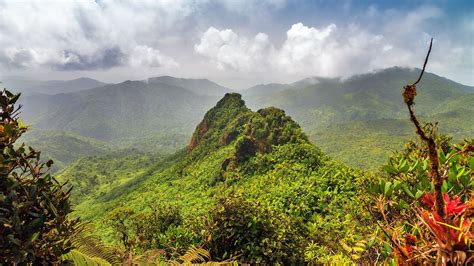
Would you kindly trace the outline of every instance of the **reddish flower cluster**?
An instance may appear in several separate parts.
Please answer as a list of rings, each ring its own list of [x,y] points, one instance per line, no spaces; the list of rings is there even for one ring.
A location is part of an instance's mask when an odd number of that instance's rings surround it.
[[[444,193],[443,197],[445,202],[445,216],[441,218],[435,210],[435,195],[430,193],[425,193],[421,199],[424,204],[428,205],[431,209],[430,211],[424,210],[419,210],[419,214],[421,219],[428,227],[438,243],[440,247],[450,250],[460,250],[467,251],[472,241],[473,235],[471,231],[472,221],[469,219],[465,219],[463,215],[467,208],[466,204],[462,202],[460,198],[456,196],[451,199],[448,194]]]

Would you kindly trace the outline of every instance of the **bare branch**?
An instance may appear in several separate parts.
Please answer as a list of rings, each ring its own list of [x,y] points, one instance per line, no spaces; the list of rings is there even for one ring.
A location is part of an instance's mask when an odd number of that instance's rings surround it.
[[[435,201],[436,210],[439,216],[442,217],[444,216],[444,212],[445,204],[442,193],[441,186],[442,188],[443,178],[440,172],[439,165],[439,161],[435,139],[435,134],[432,132],[428,134],[425,129],[422,128],[417,118],[413,109],[413,106],[415,102],[415,98],[417,94],[416,85],[420,81],[423,76],[431,51],[432,47],[433,38],[431,38],[430,46],[425,59],[422,70],[418,79],[413,84],[404,86],[402,95],[405,102],[409,111],[411,121],[412,121],[415,126],[417,135],[419,135],[421,139],[427,143],[429,154],[430,169],[429,174],[432,180],[434,186],[435,196],[436,200]]]
[[[418,84],[422,77],[424,73],[429,57],[429,56],[431,52],[433,40],[433,38],[431,38],[429,49],[424,62],[422,70],[419,77],[416,81],[416,82],[413,83],[412,86]]]

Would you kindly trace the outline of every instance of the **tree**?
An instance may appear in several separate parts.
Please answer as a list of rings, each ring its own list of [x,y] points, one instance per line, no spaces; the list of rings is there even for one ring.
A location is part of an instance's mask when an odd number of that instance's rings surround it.
[[[0,114],[1,118],[0,125],[0,264],[33,263],[33,264],[56,263],[61,255],[72,249],[71,238],[78,224],[78,220],[68,219],[67,215],[71,212],[69,200],[71,188],[66,192],[63,184],[59,184],[57,180],[47,173],[53,163],[51,160],[45,163],[40,160],[40,152],[23,144],[18,145],[17,141],[28,129],[18,117],[21,106],[14,107],[21,94],[14,95],[7,90],[2,90],[0,96]]]

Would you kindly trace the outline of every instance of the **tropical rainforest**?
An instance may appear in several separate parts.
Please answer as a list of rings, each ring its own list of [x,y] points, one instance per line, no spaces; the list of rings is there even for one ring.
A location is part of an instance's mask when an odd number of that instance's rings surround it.
[[[205,79],[183,79],[165,76],[116,84],[107,84],[86,78],[68,81],[22,83],[15,80],[5,80],[1,100],[0,215],[0,263],[74,263],[78,265],[155,264],[163,263],[338,264],[403,264],[442,263],[457,265],[474,263],[472,220],[474,204],[473,190],[474,146],[474,88],[425,72],[422,81],[413,83],[423,70],[395,67],[344,79],[309,78],[290,84],[264,84],[236,92]]]

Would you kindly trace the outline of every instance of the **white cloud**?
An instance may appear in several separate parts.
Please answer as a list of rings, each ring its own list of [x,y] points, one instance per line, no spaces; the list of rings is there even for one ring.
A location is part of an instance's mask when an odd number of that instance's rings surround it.
[[[337,43],[332,42],[331,38],[337,28],[335,23],[320,29],[307,27],[300,23],[296,23],[287,32],[287,37],[276,57],[273,59],[278,67],[287,72],[299,72],[305,69],[319,70],[328,71],[324,69],[330,68],[333,63],[334,57],[331,53],[335,50]],[[321,75],[327,75],[331,73],[321,73]]]
[[[272,50],[267,34],[261,33],[257,34],[254,38],[250,39],[239,36],[230,29],[223,30],[219,30],[211,26],[202,36],[200,43],[195,45],[194,48],[196,52],[210,59],[220,70],[231,69],[241,71],[256,71],[261,70],[265,66],[268,55]]]
[[[308,27],[300,23],[296,23],[287,32],[287,37],[281,47],[277,49],[271,44],[266,34],[262,33],[257,34],[254,38],[250,39],[238,35],[229,29],[223,30],[218,30],[212,27],[207,30],[202,36],[199,44],[195,45],[195,52],[207,58],[220,69],[231,69],[243,72],[269,70],[279,73],[292,74],[298,73],[308,75],[334,76],[344,74],[350,74],[354,71],[361,71],[360,67],[367,69],[373,67],[376,57],[388,52],[392,49],[383,36],[370,34],[354,27],[339,30],[334,23],[320,28]]]
[[[260,33],[253,38],[239,35],[230,29],[221,30],[211,27],[202,35],[199,43],[195,45],[195,51],[220,69],[231,69],[244,73],[258,72],[263,70],[274,75],[291,77],[318,76],[347,76],[393,66],[414,66],[419,67],[425,54],[431,35],[423,30],[424,23],[428,20],[439,18],[443,13],[436,7],[423,7],[404,14],[395,13],[381,14],[392,18],[383,21],[377,30],[370,30],[357,24],[352,24],[339,26],[334,23],[317,27],[310,27],[300,23],[293,24],[286,33],[286,38],[278,48],[273,45],[266,34]],[[449,73],[449,69],[459,70],[463,65],[468,75],[473,62],[466,62],[465,58],[472,58],[473,49],[466,45],[461,45],[447,36],[439,36],[435,48],[446,52],[440,53],[434,53],[430,63],[434,71]]]
[[[130,63],[131,66],[136,67],[146,66],[149,67],[160,67],[169,68],[178,67],[179,64],[172,58],[162,54],[159,50],[146,46],[136,46],[133,51],[129,57]]]
[[[72,70],[77,69],[106,69],[131,62],[135,66],[141,62],[147,65],[168,67],[177,65],[170,57],[162,54],[157,47],[152,47],[157,35],[173,27],[175,23],[187,17],[193,10],[194,6],[193,2],[181,0],[137,1],[115,1],[107,0],[95,1],[91,0],[83,1],[16,1],[0,0],[0,63],[11,67],[50,67],[56,69]],[[143,56],[144,51],[152,56],[145,60],[143,58],[133,59],[133,55]]]

